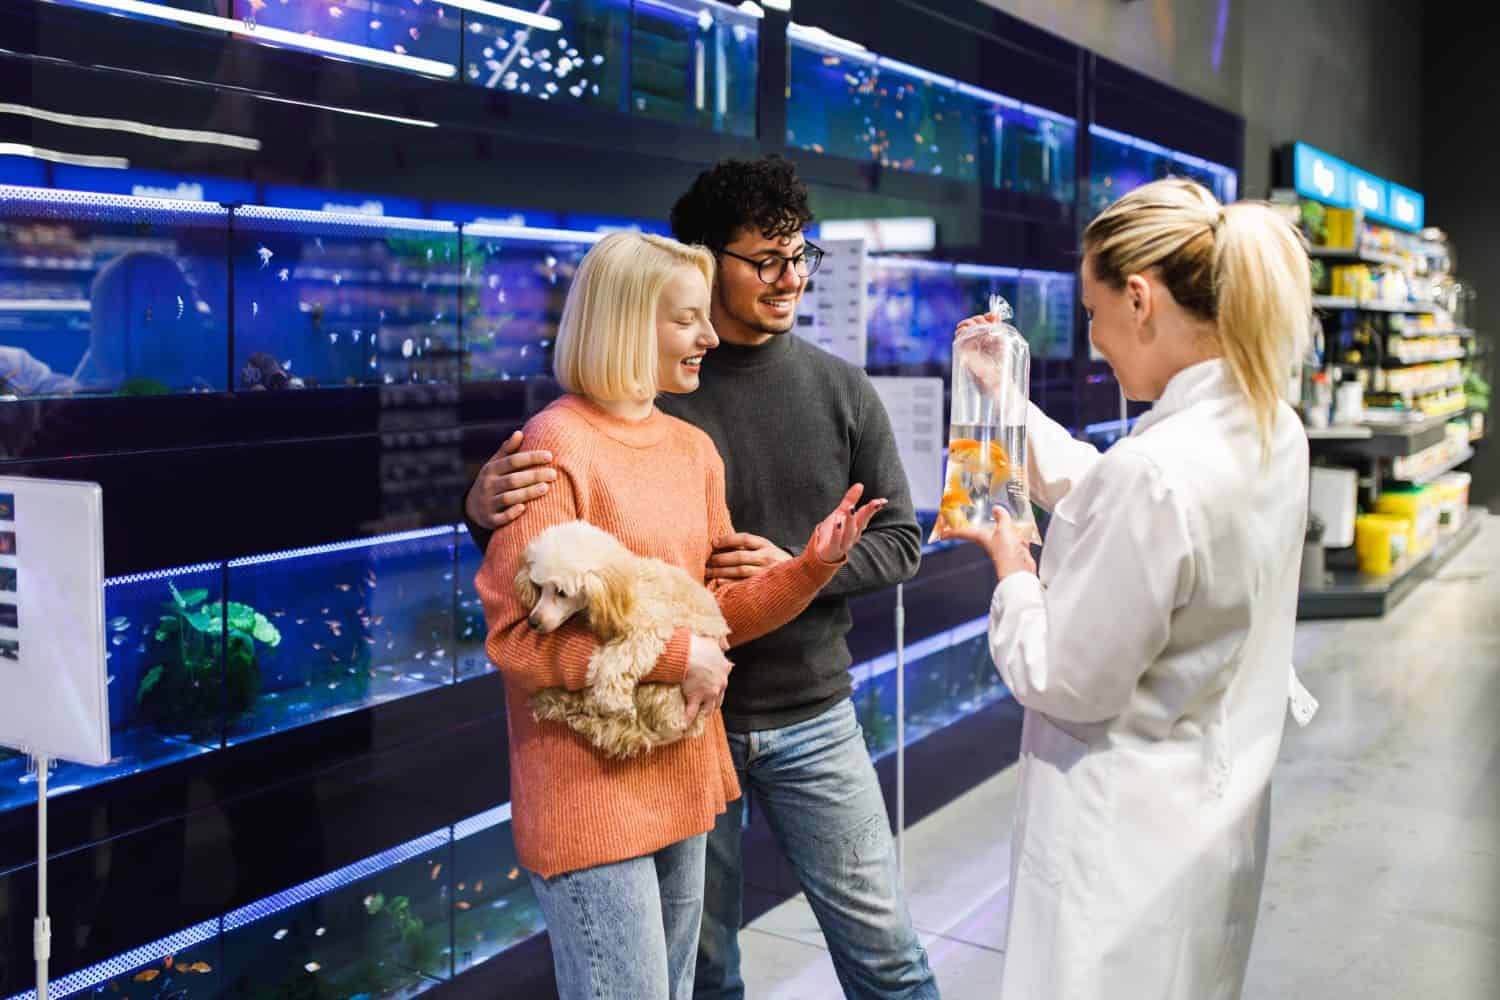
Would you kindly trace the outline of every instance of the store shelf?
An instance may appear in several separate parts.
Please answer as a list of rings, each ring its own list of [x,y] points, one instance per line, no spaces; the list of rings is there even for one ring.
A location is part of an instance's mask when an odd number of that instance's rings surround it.
[[[1459,552],[1481,533],[1487,512],[1484,507],[1471,507],[1461,528],[1454,534],[1440,540],[1428,554],[1398,572],[1379,577],[1353,572],[1331,572],[1324,587],[1303,587],[1299,595],[1298,618],[1302,620],[1318,619],[1383,617],[1422,582],[1436,574]]]
[[[1336,247],[1314,246],[1309,248],[1309,256],[1315,258],[1355,261],[1375,265],[1405,266],[1407,259],[1398,254],[1376,251],[1365,251],[1352,247]]]
[[[1415,423],[1396,426],[1364,426],[1360,428],[1332,428],[1322,431],[1309,431],[1309,440],[1315,445],[1322,445],[1325,450],[1378,458],[1402,457],[1420,452],[1441,442],[1446,435],[1446,425],[1451,417],[1446,416]],[[1354,433],[1361,430],[1369,432],[1361,436]]]
[[[1475,453],[1472,448],[1467,448],[1464,452],[1442,463],[1438,466],[1410,479],[1401,479],[1397,476],[1397,481],[1406,482],[1416,485],[1426,484],[1449,472],[1473,458]]]
[[[1388,368],[1403,368],[1426,364],[1432,364],[1450,361],[1463,360],[1468,356],[1468,351],[1457,351],[1409,361],[1396,358],[1387,358],[1381,367]]]
[[[1396,305],[1378,302],[1362,302],[1351,297],[1346,297],[1323,295],[1313,295],[1313,308],[1335,310],[1354,310],[1370,312],[1413,314],[1425,314],[1434,312],[1435,308],[1432,304],[1422,303],[1407,303]]]

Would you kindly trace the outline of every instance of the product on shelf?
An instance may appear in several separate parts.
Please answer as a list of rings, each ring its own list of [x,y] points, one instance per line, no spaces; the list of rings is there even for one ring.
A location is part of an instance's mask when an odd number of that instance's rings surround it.
[[[1406,554],[1414,559],[1426,554],[1437,540],[1439,515],[1439,492],[1427,485],[1392,488],[1382,493],[1375,505],[1375,513],[1395,517],[1407,522],[1407,534]]]
[[[1385,576],[1404,565],[1407,554],[1411,527],[1410,520],[1402,517],[1382,514],[1361,514],[1356,521],[1356,534],[1355,545],[1360,571],[1371,576]]]

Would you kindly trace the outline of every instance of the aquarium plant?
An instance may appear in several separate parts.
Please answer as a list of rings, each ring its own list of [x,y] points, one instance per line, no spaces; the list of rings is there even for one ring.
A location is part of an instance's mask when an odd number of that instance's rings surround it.
[[[208,738],[221,711],[230,722],[247,713],[254,704],[259,685],[258,657],[261,646],[274,648],[282,641],[278,629],[263,615],[247,605],[234,602],[207,602],[208,592],[204,589],[179,590],[169,581],[171,596],[153,634],[147,662],[152,664],[143,675],[136,693],[142,719],[198,740]],[[221,651],[223,656],[223,688],[218,683]]]

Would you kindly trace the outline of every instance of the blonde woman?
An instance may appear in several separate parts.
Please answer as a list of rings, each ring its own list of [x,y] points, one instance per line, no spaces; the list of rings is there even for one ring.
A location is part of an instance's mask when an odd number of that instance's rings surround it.
[[[1277,757],[1288,702],[1300,555],[1307,504],[1308,449],[1301,423],[1277,393],[1311,317],[1308,259],[1299,235],[1264,205],[1222,205],[1192,182],[1165,179],[1129,193],[1091,223],[1085,234],[1081,286],[1093,343],[1108,360],[1128,398],[1155,403],[1129,436],[1101,456],[1032,408],[1029,427],[1031,496],[1052,512],[1040,573],[1008,521],[990,532],[955,532],[986,547],[1001,578],[992,601],[989,638],[993,659],[1025,712],[1002,1000],[1129,998],[1133,1000],[1225,1000],[1241,995],[1265,869],[1272,767]]]
[[[730,666],[718,644],[680,628],[645,681],[682,684],[690,714],[713,713],[705,733],[630,760],[610,760],[562,723],[538,723],[526,708],[528,696],[544,687],[582,690],[597,640],[579,620],[544,635],[532,631],[511,584],[529,540],[553,525],[581,518],[609,531],[638,555],[660,558],[704,579],[714,539],[731,534],[722,460],[706,434],[654,407],[657,392],[688,393],[698,388],[698,364],[718,340],[708,318],[715,262],[709,251],[653,236],[622,232],[602,239],[584,258],[565,303],[555,350],[555,374],[567,393],[525,424],[525,441],[552,454],[558,478],[545,495],[528,503],[528,516],[495,533],[476,581],[488,623],[487,653],[504,675],[508,707],[514,836],[520,861],[529,872],[549,930],[560,994],[566,1000],[611,996],[639,1000],[688,1000],[692,991],[703,900],[706,834],[739,791],[719,709]],[[765,634],[795,618],[834,575],[883,500],[854,509],[861,489],[857,485],[814,531],[803,553],[743,582],[713,584],[735,646]]]

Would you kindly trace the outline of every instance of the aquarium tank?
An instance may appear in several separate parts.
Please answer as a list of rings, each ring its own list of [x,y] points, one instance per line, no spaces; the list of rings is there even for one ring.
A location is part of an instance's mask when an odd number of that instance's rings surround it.
[[[51,997],[104,997],[131,1000],[399,1000],[420,995],[545,930],[545,925],[528,877],[515,856],[508,803],[91,966],[52,980]],[[35,1000],[33,990],[8,1000]]]
[[[228,742],[237,742],[454,682],[455,673],[456,532],[449,526],[230,561],[228,568],[229,622],[251,624],[253,642],[227,645],[225,675]]]
[[[1070,204],[1075,187],[1076,125],[1074,119],[870,52],[862,46],[819,29],[793,25],[789,28],[788,145],[811,152],[878,162],[885,168],[953,178]]]
[[[460,364],[458,315],[462,274],[457,227],[447,222],[252,206],[235,210],[230,252],[235,284],[235,390],[279,391],[302,388],[457,381]]]
[[[905,646],[904,656],[906,722],[904,729],[905,742],[908,747],[929,734],[1008,696],[990,655],[987,638],[988,618],[980,618]],[[876,760],[897,749],[897,657],[894,651],[852,667],[853,701],[871,755]]]
[[[1152,181],[1170,177],[1187,177],[1205,186],[1223,203],[1234,202],[1238,196],[1238,173],[1233,169],[1132,136],[1091,124],[1089,131],[1091,144],[1091,162],[1089,196],[1089,217],[1096,216],[1110,204],[1130,191]]]
[[[463,227],[463,310],[465,337],[463,376],[466,381],[490,381],[550,374],[553,342],[569,286],[585,253],[601,236],[591,233],[516,227],[481,223]]]
[[[0,185],[0,399],[87,395],[136,395],[220,391],[226,386],[227,270],[222,248],[228,213],[219,205]]]
[[[1028,341],[1034,360],[1065,360],[1073,357],[1072,335],[1076,278],[1070,273],[998,267],[890,257],[869,257],[868,369],[870,374],[949,377],[954,327],[963,319],[985,312],[990,296],[998,294],[1015,305],[1015,324]]]
[[[630,106],[634,114],[677,123],[694,125],[750,138],[756,134],[759,16],[713,0],[635,0],[631,12],[630,51]]]

